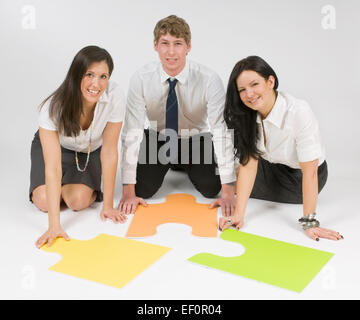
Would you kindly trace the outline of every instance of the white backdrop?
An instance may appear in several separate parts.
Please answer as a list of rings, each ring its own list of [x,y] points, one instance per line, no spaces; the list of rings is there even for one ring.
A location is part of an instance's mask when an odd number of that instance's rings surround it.
[[[356,189],[359,185],[360,128],[359,81],[360,68],[359,59],[360,0],[314,0],[310,1],[290,0],[255,0],[251,1],[235,0],[185,0],[179,1],[149,0],[98,0],[0,0],[0,94],[1,100],[0,151],[0,190],[1,200],[0,207],[3,230],[0,235],[1,252],[9,252],[8,271],[15,270],[17,282],[24,263],[20,256],[13,261],[13,254],[7,244],[12,236],[18,243],[17,248],[23,248],[23,255],[34,262],[33,243],[46,226],[46,221],[40,217],[33,218],[22,213],[29,210],[28,196],[31,140],[37,128],[38,106],[42,100],[55,90],[63,80],[74,56],[82,47],[93,44],[106,48],[114,58],[115,68],[112,78],[127,92],[129,78],[138,68],[157,57],[153,49],[153,29],[157,21],[171,14],[181,16],[189,23],[192,33],[192,49],[189,58],[218,71],[226,87],[229,75],[235,63],[246,56],[255,54],[264,58],[275,69],[280,81],[279,88],[309,102],[318,118],[327,153],[329,169],[329,190],[327,194],[342,210],[335,209],[333,221],[352,224],[356,214],[355,206],[347,210],[348,217],[344,218],[342,203],[356,202]],[[347,181],[344,189],[337,185],[338,178]],[[358,238],[355,231],[353,242],[346,242],[355,246]],[[15,233],[21,225],[24,231],[21,236]],[[344,270],[352,264],[343,259]],[[343,202],[336,201],[340,193]],[[28,237],[25,243],[19,236]],[[355,283],[350,277],[347,283]],[[342,277],[349,272],[340,272]],[[265,227],[266,232],[273,230]]]
[[[280,88],[308,101],[318,117],[327,152],[327,156],[331,175],[348,176],[359,175],[358,160],[360,145],[357,141],[360,131],[358,121],[360,114],[358,99],[360,65],[357,59],[360,53],[359,26],[360,3],[356,0],[306,1],[293,0],[253,1],[230,0],[222,1],[200,0],[195,1],[185,0],[174,2],[159,0],[152,1],[140,0],[125,1],[59,0],[31,0],[21,1],[1,0],[0,9],[1,44],[0,57],[1,118],[0,135],[1,149],[5,154],[1,159],[3,170],[9,166],[15,170],[28,170],[30,141],[37,126],[37,105],[47,96],[57,88],[62,81],[76,52],[86,45],[95,44],[104,47],[112,54],[115,64],[113,78],[127,91],[129,78],[136,69],[157,57],[153,49],[153,28],[158,20],[170,14],[176,14],[182,17],[189,23],[192,33],[192,50],[188,57],[210,67],[221,74],[225,87],[232,68],[237,61],[246,56],[256,54],[267,60],[277,73],[280,80]]]

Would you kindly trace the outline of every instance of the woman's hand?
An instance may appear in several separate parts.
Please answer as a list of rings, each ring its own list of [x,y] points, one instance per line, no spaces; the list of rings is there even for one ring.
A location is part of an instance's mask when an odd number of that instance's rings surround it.
[[[324,238],[332,240],[340,240],[345,238],[337,232],[335,231],[319,227],[314,227],[316,228],[312,228],[305,230],[305,232],[310,238],[314,240],[319,241],[320,238]]]
[[[70,238],[63,230],[61,226],[57,226],[59,227],[50,227],[36,242],[36,246],[37,248],[41,248],[43,245],[47,243],[48,248],[56,238],[63,237],[66,241],[70,240]]]
[[[100,214],[101,220],[104,221],[108,218],[110,219],[116,224],[120,222],[121,223],[125,223],[127,219],[126,215],[113,208],[109,208],[105,209],[103,208]]]
[[[238,231],[244,224],[244,216],[234,215],[233,216],[225,217],[221,217],[219,220],[219,229],[222,231],[226,230],[229,227],[234,225]]]

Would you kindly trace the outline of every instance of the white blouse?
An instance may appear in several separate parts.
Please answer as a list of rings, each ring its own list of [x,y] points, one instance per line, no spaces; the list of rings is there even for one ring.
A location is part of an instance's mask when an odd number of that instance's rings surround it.
[[[321,139],[317,119],[306,101],[298,99],[284,92],[279,92],[275,104],[266,119],[262,120],[259,114],[257,116],[257,123],[260,137],[257,143],[257,147],[262,153],[262,157],[266,160],[272,163],[280,163],[296,169],[300,169],[299,162],[307,162],[319,159],[319,166],[325,161],[325,149]]]
[[[106,89],[97,102],[94,113],[92,124],[87,130],[81,130],[79,135],[76,137],[69,137],[59,134],[60,142],[61,146],[67,149],[75,151],[87,153],[91,134],[91,151],[98,149],[102,144],[102,134],[106,126],[107,122],[122,122],[124,119],[126,104],[125,96],[121,88],[114,81],[109,81]],[[50,98],[41,109],[39,117],[39,125],[40,127],[48,130],[57,131],[57,127],[53,120],[49,116],[49,108],[51,100]]]

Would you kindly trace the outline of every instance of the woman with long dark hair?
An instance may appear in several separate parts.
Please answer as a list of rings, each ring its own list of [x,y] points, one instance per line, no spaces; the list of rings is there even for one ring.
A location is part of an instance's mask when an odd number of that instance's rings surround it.
[[[240,162],[236,187],[237,196],[235,212],[232,216],[220,218],[220,228],[223,230],[232,225],[238,229],[243,226],[246,207],[249,197],[283,203],[303,204],[303,216],[299,221],[308,236],[317,241],[321,238],[336,240],[344,238],[337,232],[320,227],[320,223],[316,218],[316,207],[318,195],[326,183],[328,173],[324,147],[321,140],[318,123],[312,111],[307,103],[288,94],[277,90],[279,82],[276,74],[266,61],[257,56],[249,56],[236,64],[229,78],[224,115],[228,128],[234,130],[234,139],[235,155]]]
[[[123,92],[115,82],[109,80],[113,70],[113,61],[109,53],[104,49],[94,46],[87,46],[79,51],[74,58],[64,81],[56,91],[43,101],[40,107],[39,128],[34,137],[31,148],[31,168],[29,198],[42,211],[48,213],[49,223],[49,229],[36,241],[36,246],[40,247],[45,244],[51,245],[52,241],[58,237],[64,237],[68,241],[69,237],[62,228],[60,222],[60,205],[62,201],[70,208],[77,211],[87,208],[95,201],[103,201],[101,216],[102,220],[109,218],[116,222],[124,223],[127,218],[113,207],[114,187],[118,161],[118,142],[125,111],[125,100]],[[103,193],[101,189],[101,176],[103,180]]]

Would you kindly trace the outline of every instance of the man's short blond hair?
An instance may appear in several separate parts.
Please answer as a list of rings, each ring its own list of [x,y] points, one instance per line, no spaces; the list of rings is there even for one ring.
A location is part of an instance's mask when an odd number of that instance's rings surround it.
[[[188,46],[191,39],[191,34],[189,26],[185,20],[175,15],[171,15],[161,20],[156,24],[154,31],[154,40],[157,45],[160,37],[168,33],[172,36],[179,38],[183,38]]]

